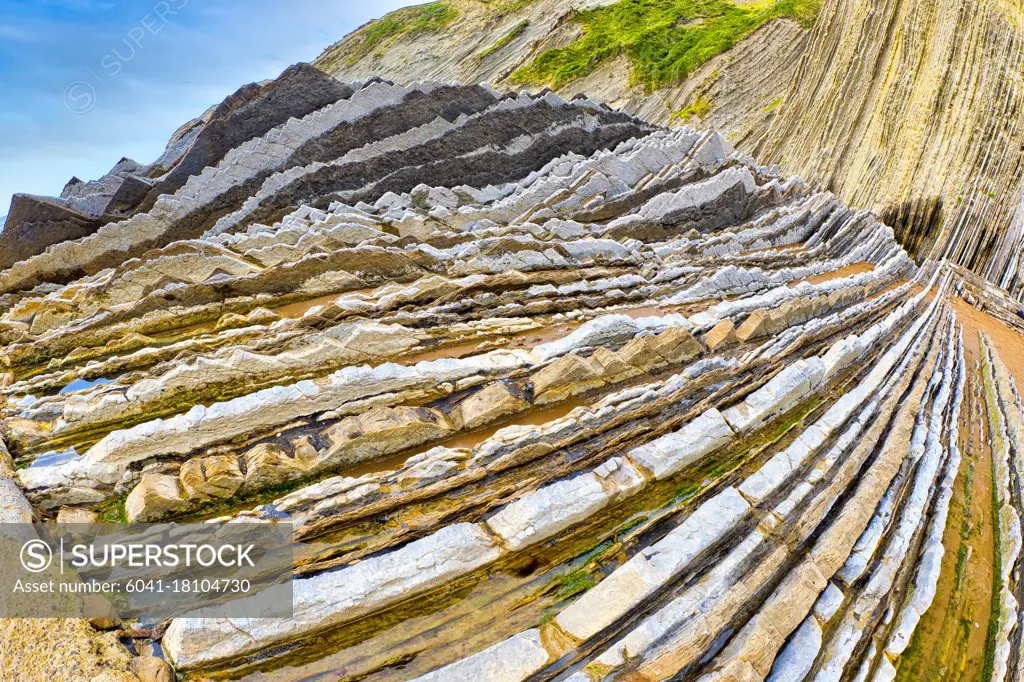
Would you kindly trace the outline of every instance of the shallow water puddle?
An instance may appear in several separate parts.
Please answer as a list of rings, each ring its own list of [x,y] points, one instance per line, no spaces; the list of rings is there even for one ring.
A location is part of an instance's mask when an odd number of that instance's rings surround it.
[[[77,459],[81,456],[74,447],[61,451],[50,451],[37,456],[28,466],[32,468],[58,466]]]
[[[499,348],[530,350],[538,345],[562,338],[590,319],[588,318],[551,326],[545,326],[513,334],[495,334],[478,337],[448,346],[441,345],[433,349],[421,352],[396,361],[402,364],[415,364],[419,362],[453,358],[457,359]]]
[[[62,395],[76,392],[88,389],[97,386],[114,383],[114,379],[102,378],[93,380],[77,379],[71,382],[57,393]]]
[[[906,278],[900,278],[865,297],[865,302],[874,300],[906,284],[909,280]],[[913,295],[919,292],[919,289],[913,289],[913,287],[909,295]]]

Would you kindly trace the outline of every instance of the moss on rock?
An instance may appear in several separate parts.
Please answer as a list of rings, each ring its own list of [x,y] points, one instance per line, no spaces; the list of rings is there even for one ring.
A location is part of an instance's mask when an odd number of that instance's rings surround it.
[[[770,4],[760,3],[742,5],[724,0],[621,0],[615,4],[575,13],[572,19],[581,26],[582,35],[567,46],[545,51],[511,76],[513,83],[547,85],[556,89],[589,74],[604,61],[625,54],[630,62],[632,82],[650,91],[658,87],[682,82],[696,68],[710,59],[730,49],[740,40],[770,21],[781,18],[792,18],[806,26],[813,24],[822,0],[779,0]]]

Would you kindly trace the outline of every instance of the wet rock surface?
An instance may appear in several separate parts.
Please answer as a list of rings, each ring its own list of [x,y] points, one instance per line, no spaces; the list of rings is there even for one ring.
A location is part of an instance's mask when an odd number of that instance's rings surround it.
[[[991,577],[992,669],[1009,681],[1019,672],[1021,406],[1010,353],[963,321],[964,306],[1015,333],[1024,329],[1007,296],[958,268],[926,261],[919,269],[878,219],[739,153],[720,134],[686,128],[669,131],[587,101],[450,84],[332,83],[310,99],[291,100],[323,77],[300,67],[275,83],[237,92],[211,116],[182,128],[167,159],[180,183],[126,218],[12,264],[0,273],[1,396],[0,519],[291,522],[298,542],[293,619],[212,619],[185,612],[134,638],[135,661],[117,641],[133,624],[116,624],[81,661],[142,679],[230,679],[460,680],[869,679],[906,675],[933,634],[934,605],[950,598],[948,526],[959,521],[965,467],[980,471],[975,434],[982,423],[994,482],[992,541],[1001,569]],[[315,109],[278,122],[290,106]]]

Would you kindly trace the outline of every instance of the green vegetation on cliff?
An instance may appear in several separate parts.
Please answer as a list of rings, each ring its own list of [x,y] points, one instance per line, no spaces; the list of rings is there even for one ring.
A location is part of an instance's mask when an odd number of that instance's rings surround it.
[[[712,109],[712,102],[710,98],[704,94],[700,94],[685,108],[674,111],[672,115],[671,120],[675,121],[686,122],[693,118],[701,121],[709,115]]]
[[[536,0],[481,0],[486,4],[490,5],[495,16],[499,17],[518,12],[531,4]]]
[[[566,47],[547,50],[512,75],[513,83],[545,85],[558,88],[590,73],[604,61],[625,54],[631,64],[631,80],[650,90],[663,85],[679,83],[704,62],[730,49],[740,40],[773,19],[789,17],[806,26],[812,26],[822,0],[779,0],[775,2],[738,5],[726,0],[621,0],[615,4],[575,13],[573,19],[582,28],[582,35]]]
[[[493,44],[476,55],[476,60],[481,60],[502,49],[525,32],[529,25],[529,20],[524,20],[517,25]]]
[[[393,37],[400,35],[412,35],[428,31],[438,30],[452,23],[458,16],[458,11],[445,1],[440,1],[404,8],[390,13],[366,25],[361,31],[362,39],[348,56],[347,63],[353,64]]]

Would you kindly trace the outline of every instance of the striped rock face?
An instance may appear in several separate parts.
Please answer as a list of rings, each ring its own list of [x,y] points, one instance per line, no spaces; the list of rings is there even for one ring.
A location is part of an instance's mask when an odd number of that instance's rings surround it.
[[[139,652],[159,652],[185,679],[479,681],[976,679],[1021,680],[1021,486],[1024,421],[1016,380],[1023,375],[1024,321],[1015,302],[993,286],[948,263],[915,264],[878,219],[736,152],[718,133],[683,128],[672,132],[586,101],[429,83],[400,86],[377,80],[342,88],[330,104],[236,143],[214,166],[176,171],[176,189],[82,238],[57,243],[0,271],[1,520],[244,521],[293,524],[297,541],[293,619],[202,618],[188,611],[159,624],[121,624]],[[22,625],[0,620],[0,672],[42,655]],[[120,652],[107,667],[170,674],[164,664]]]
[[[675,0],[437,0],[391,12],[340,39],[316,60],[316,66],[344,81],[380,76],[403,82],[422,79],[488,82],[498,87],[552,88],[566,97],[581,93],[654,122],[670,125],[696,122],[722,132],[743,151],[832,190],[848,206],[869,210],[883,217],[915,259],[948,258],[1005,287],[1018,299],[1024,291],[1024,223],[1020,216],[1020,198],[1024,190],[1024,149],[1014,143],[1024,126],[1024,92],[1017,81],[1024,59],[1024,35],[1020,2],[944,0],[770,0],[764,3]]]

